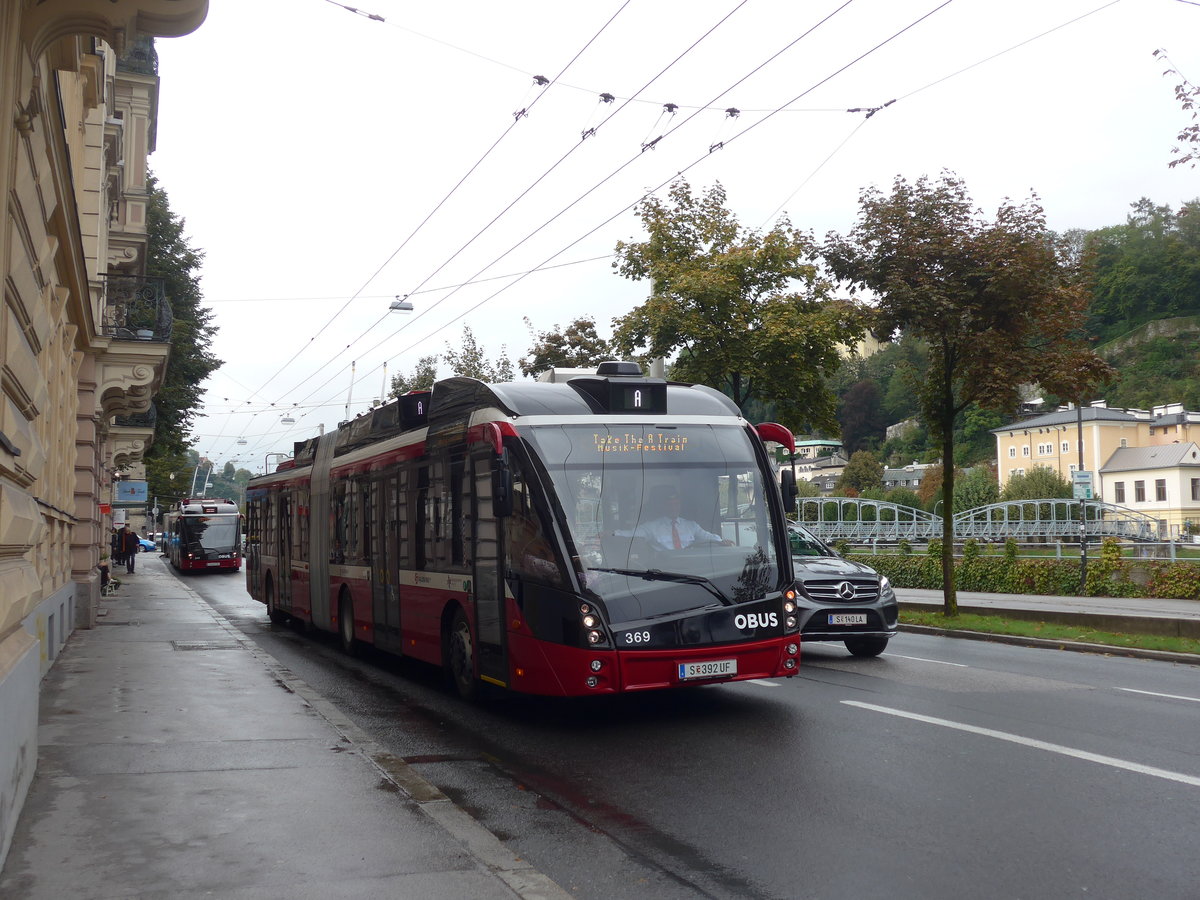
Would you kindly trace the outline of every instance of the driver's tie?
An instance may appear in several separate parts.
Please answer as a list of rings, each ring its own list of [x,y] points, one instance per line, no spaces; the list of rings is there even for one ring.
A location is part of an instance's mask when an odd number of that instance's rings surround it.
[[[676,520],[673,519],[671,524],[672,526],[672,540],[674,549],[682,549],[681,539],[677,527]]]

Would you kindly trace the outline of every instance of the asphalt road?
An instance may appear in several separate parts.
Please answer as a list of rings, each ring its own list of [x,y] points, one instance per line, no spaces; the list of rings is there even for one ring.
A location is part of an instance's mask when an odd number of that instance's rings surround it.
[[[444,687],[436,670],[383,658],[348,659],[327,641],[267,623],[264,607],[247,597],[240,577],[190,577],[187,584],[386,747],[405,759],[517,852],[579,898],[789,897],[816,898],[1197,898],[1200,889],[1200,687],[1194,666],[901,634],[879,659],[853,659],[840,644],[808,644],[798,678],[585,702],[495,698],[486,707],[463,704]]]

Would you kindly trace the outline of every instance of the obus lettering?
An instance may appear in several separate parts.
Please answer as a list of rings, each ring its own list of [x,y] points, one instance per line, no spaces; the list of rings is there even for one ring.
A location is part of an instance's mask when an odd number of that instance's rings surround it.
[[[757,628],[776,627],[778,624],[778,615],[774,612],[768,613],[758,613],[740,614],[735,617],[735,627],[741,630],[752,628]]]

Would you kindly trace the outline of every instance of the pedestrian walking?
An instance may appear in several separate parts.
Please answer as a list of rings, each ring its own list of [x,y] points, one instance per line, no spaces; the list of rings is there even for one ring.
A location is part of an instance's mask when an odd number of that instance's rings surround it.
[[[126,523],[119,535],[119,546],[127,568],[127,574],[134,574],[136,555],[140,547],[138,534]]]

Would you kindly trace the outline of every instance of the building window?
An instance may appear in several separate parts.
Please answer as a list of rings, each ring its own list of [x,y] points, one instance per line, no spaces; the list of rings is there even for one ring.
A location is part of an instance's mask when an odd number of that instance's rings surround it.
[[[1070,443],[1064,440],[1061,444],[1061,453],[1068,453],[1070,448]]]
[[[1155,479],[1155,491],[1156,501],[1166,501],[1167,497],[1166,479]]]
[[[1027,458],[1031,456],[1031,449],[1029,445],[1024,445],[1022,448],[1022,455]]]
[[[1009,458],[1016,458],[1016,447],[1009,447],[1009,453],[1008,451]]]
[[[1192,501],[1200,501],[1200,478],[1190,478],[1191,496]]]
[[[1134,481],[1135,495],[1135,502],[1145,502],[1146,498],[1145,482],[1141,480]]]
[[[1125,482],[1116,482],[1114,486],[1115,503],[1120,504],[1125,503]]]
[[[1128,445],[1127,439],[1123,438],[1120,441],[1120,447],[1125,449]]]

